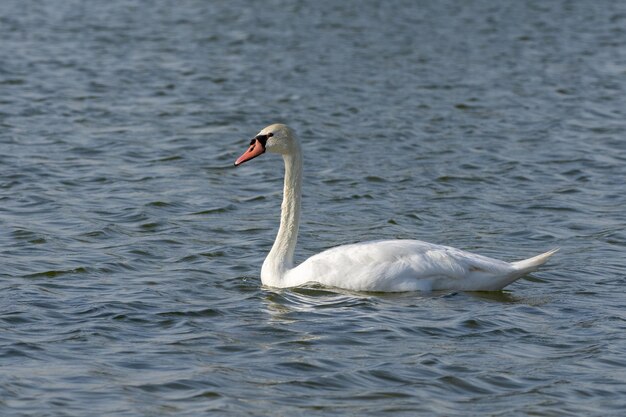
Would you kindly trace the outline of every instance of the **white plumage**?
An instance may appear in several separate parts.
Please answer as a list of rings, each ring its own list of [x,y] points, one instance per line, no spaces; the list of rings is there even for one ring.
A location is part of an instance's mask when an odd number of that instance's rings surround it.
[[[284,280],[290,286],[295,286],[310,282],[316,282],[324,285],[359,291],[380,291],[387,292],[410,291],[456,290],[479,291],[499,290],[525,274],[534,270],[552,255],[552,251],[521,267],[505,262],[453,248],[415,240],[388,240],[367,242],[336,247],[313,256],[286,273]]]
[[[273,124],[264,129],[251,141],[249,149],[234,163],[238,165],[267,151],[282,154],[285,164],[285,182],[280,225],[275,242],[262,267],[261,280],[264,285],[281,288],[298,286],[308,283],[318,283],[326,286],[358,291],[371,291],[390,292],[447,290],[488,291],[499,290],[524,275],[535,270],[549,259],[558,249],[553,250],[526,260],[510,263],[445,246],[414,240],[391,240],[366,242],[335,247],[313,256],[297,266],[292,265],[299,227],[302,175],[302,159],[300,143],[290,128],[281,124]]]

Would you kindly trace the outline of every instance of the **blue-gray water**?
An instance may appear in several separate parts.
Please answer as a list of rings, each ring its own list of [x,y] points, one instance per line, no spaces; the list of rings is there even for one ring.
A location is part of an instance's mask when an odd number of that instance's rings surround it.
[[[626,395],[626,3],[618,1],[465,1],[105,1],[0,1],[0,415],[5,416],[401,416],[624,415]],[[261,287],[258,272],[277,230],[282,184],[282,160],[269,154],[236,169],[231,164],[261,127],[280,120],[298,130],[305,149],[304,209],[297,259],[338,244],[381,238],[414,238],[450,245],[507,260],[517,260],[559,246],[562,250],[545,268],[497,293],[355,294],[317,288],[277,291]]]

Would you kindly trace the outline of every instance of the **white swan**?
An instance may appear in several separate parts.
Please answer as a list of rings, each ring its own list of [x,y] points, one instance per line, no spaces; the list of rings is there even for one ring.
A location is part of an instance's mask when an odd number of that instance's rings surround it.
[[[300,142],[290,128],[282,124],[273,124],[263,129],[251,141],[248,150],[234,162],[237,166],[258,156],[266,151],[282,154],[285,166],[284,191],[280,224],[276,239],[261,268],[261,281],[266,286],[283,288],[299,286],[308,283],[318,283],[326,286],[358,291],[392,292],[448,290],[483,291],[499,290],[546,262],[558,249],[521,261],[509,263],[449,247],[413,240],[397,240],[375,241],[339,246],[313,256],[294,268],[293,260],[300,220],[302,174],[302,154]]]

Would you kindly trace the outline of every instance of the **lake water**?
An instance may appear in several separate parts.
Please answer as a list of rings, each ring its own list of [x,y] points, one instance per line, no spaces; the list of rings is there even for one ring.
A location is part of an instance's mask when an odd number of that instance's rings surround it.
[[[4,416],[430,416],[622,416],[626,405],[626,2],[614,1],[493,2],[489,1],[155,1],[60,2],[5,0],[0,5],[0,415]],[[338,244],[385,238],[414,238],[458,247],[512,262],[559,246],[562,250],[543,269],[496,293],[360,294],[313,287],[278,291],[260,286],[260,266],[273,241],[278,225],[282,185],[282,160],[270,154],[236,169],[231,164],[261,127],[274,122],[288,123],[299,133],[306,153],[303,213],[297,260]]]

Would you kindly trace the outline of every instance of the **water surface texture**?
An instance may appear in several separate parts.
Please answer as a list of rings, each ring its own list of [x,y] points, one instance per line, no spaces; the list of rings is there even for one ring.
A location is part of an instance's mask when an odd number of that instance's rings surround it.
[[[616,1],[254,1],[6,1],[0,3],[0,415],[5,416],[427,416],[623,416],[626,402],[626,2]],[[257,131],[271,122],[287,122],[300,134],[305,152],[304,211],[297,256],[299,260],[334,245],[381,238],[417,238],[512,261],[561,246],[561,251],[545,268],[498,293],[360,294],[313,287],[277,291],[260,286],[259,269],[278,227],[283,171],[281,158],[268,154],[236,169],[231,165]]]

